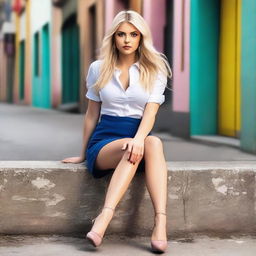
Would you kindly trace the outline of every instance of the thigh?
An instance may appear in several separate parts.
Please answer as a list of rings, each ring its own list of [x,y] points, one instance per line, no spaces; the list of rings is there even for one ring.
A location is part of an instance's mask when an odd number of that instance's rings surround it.
[[[112,169],[116,168],[116,167],[120,161],[125,151],[123,150],[122,149],[124,143],[132,139],[130,138],[124,138],[122,139],[118,139],[107,144],[100,150],[95,163],[97,169],[102,170]]]

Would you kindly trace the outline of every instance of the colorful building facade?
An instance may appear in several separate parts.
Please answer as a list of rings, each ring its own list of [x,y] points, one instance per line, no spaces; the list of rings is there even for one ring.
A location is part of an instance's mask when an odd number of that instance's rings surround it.
[[[256,88],[255,65],[255,44],[254,39],[256,8],[254,0],[146,0],[47,0],[43,1],[27,0],[13,0],[15,23],[15,63],[12,70],[7,64],[8,60],[3,40],[1,40],[0,47],[5,65],[0,65],[0,100],[5,101],[11,101],[15,103],[32,105],[37,107],[76,110],[84,112],[86,108],[85,91],[85,78],[90,63],[97,58],[104,34],[110,26],[114,17],[120,10],[131,9],[140,13],[146,20],[151,28],[154,44],[156,49],[166,54],[173,70],[173,78],[167,83],[170,89],[166,89],[166,100],[160,109],[155,127],[157,130],[166,131],[178,136],[189,138],[196,135],[218,135],[231,137],[239,139],[242,149],[256,154],[256,123],[255,92]],[[14,74],[12,82],[10,73]]]

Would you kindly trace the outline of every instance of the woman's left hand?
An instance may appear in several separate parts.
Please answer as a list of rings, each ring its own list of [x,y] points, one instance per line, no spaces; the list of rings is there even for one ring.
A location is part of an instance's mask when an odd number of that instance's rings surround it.
[[[135,164],[135,163],[143,158],[144,150],[144,140],[137,139],[133,139],[128,142],[124,143],[122,150],[127,150],[129,154],[128,155],[128,159],[127,159],[130,163]]]

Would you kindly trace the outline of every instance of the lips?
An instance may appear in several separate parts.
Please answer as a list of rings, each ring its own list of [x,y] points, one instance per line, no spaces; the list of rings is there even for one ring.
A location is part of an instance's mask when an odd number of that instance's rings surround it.
[[[128,46],[125,46],[122,48],[126,49],[130,49],[132,47]]]

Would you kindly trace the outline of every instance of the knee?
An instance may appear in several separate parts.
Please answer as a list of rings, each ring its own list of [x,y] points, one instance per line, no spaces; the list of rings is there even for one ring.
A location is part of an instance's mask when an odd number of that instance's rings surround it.
[[[164,147],[163,146],[162,142],[159,137],[155,136],[147,136],[145,139],[145,144],[144,142],[145,150],[160,150]]]

